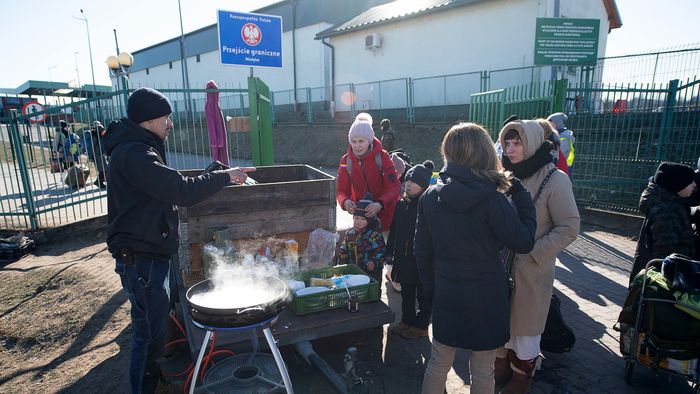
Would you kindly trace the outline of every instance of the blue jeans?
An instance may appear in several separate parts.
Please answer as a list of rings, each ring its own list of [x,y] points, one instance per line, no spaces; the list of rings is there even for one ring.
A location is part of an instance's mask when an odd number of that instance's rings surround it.
[[[132,344],[129,375],[133,394],[154,393],[160,376],[160,370],[157,360],[162,355],[165,324],[170,310],[169,295],[169,261],[135,257],[133,263],[129,264],[117,257],[115,271],[120,276],[122,287],[127,294],[131,303],[132,337]]]

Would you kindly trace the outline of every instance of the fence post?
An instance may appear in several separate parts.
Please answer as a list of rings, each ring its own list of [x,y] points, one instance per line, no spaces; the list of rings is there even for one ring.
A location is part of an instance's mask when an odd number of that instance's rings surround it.
[[[490,76],[488,70],[485,70],[481,72],[481,81],[480,92],[485,92],[489,90],[489,80]]]
[[[313,120],[312,108],[311,97],[311,93],[310,88],[307,87],[305,90],[306,90],[307,108],[307,122],[308,124],[312,124]]]
[[[275,113],[274,96],[274,92],[270,91],[270,104],[271,114],[272,124],[275,125],[276,123]],[[241,113],[243,104],[242,101],[242,97],[241,100]]]
[[[412,78],[406,78],[406,89],[407,111],[407,121],[412,125],[415,121],[415,115],[413,105],[413,89],[412,87],[413,83]]]
[[[17,113],[17,109],[12,109],[11,112],[10,133],[10,137],[13,142],[12,146],[14,150],[17,165],[22,185],[25,202],[25,206],[27,207],[27,212],[32,230],[37,230],[37,224],[36,212],[34,204],[33,194],[22,143],[18,125]]]
[[[355,87],[354,83],[350,83],[349,86],[352,99],[351,104],[351,116],[353,121],[356,115],[356,100]]]
[[[566,102],[567,79],[565,78],[554,81],[554,87],[552,101],[552,113],[561,112],[565,112]]]
[[[657,153],[656,158],[657,162],[662,160],[664,157],[664,148],[666,141],[666,137],[669,131],[672,127],[674,111],[676,104],[676,98],[679,85],[679,79],[674,79],[669,82],[666,100],[662,116],[659,134],[659,139],[657,147]]]

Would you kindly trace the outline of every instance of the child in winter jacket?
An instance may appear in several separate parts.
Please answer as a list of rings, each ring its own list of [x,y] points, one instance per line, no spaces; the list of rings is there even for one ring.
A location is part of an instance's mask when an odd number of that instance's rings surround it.
[[[428,336],[428,329],[432,312],[432,292],[426,291],[420,283],[414,252],[414,240],[416,219],[417,215],[418,199],[429,186],[434,165],[431,161],[426,161],[421,165],[417,165],[409,169],[405,175],[405,192],[402,200],[398,202],[388,238],[387,247],[387,260],[393,260],[392,279],[401,284],[402,312],[401,321],[390,330],[405,338],[410,339]],[[418,303],[416,310],[416,299]]]
[[[353,227],[347,231],[339,249],[338,264],[355,264],[360,267],[363,271],[376,280],[381,283],[381,277],[385,256],[385,245],[384,238],[381,232],[381,223],[377,217],[365,218],[365,208],[373,202],[369,200],[359,200],[353,214]]]

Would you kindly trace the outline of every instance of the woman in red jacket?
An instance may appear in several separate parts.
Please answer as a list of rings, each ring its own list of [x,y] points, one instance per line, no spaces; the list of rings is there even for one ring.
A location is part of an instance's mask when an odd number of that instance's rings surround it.
[[[371,116],[366,113],[359,113],[351,126],[348,135],[349,146],[348,151],[341,159],[337,177],[336,200],[344,210],[352,214],[356,206],[356,202],[362,199],[367,199],[375,201],[365,209],[369,216],[377,216],[381,222],[382,231],[388,231],[400,193],[400,181],[392,161],[388,153],[383,150],[381,143],[374,135]]]

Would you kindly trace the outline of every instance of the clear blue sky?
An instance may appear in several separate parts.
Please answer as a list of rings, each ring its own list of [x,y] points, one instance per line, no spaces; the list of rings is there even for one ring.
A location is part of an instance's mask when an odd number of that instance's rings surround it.
[[[28,79],[48,80],[50,71],[52,80],[66,82],[77,79],[74,52],[79,52],[77,56],[81,84],[92,83],[85,23],[72,18],[79,15],[82,7],[89,22],[96,84],[110,85],[105,60],[116,52],[113,29],[117,29],[120,51],[134,51],[180,35],[177,0],[121,0],[116,2],[77,0],[26,0],[21,1],[1,1],[0,12],[2,16],[2,37],[0,41],[0,52],[4,58],[0,71],[0,88],[15,88]],[[700,43],[700,31],[697,21],[700,10],[700,0],[616,0],[623,22],[622,28],[614,30],[609,36],[606,56],[652,51],[692,43]],[[276,2],[275,0],[252,0],[242,1],[220,0],[181,0],[184,29],[186,33],[216,22],[216,9],[248,11]]]

